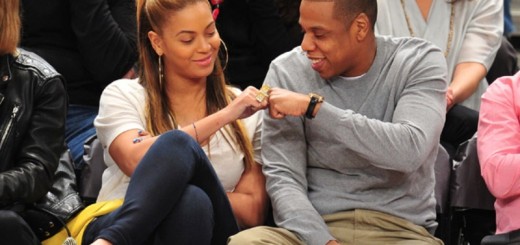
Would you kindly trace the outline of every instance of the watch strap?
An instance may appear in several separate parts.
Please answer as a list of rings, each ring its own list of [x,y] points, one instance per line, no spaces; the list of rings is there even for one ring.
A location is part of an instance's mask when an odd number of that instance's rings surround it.
[[[311,93],[309,94],[310,98],[310,101],[305,114],[305,117],[309,119],[313,119],[314,117],[313,113],[315,108],[317,104],[323,102],[323,97],[313,93]]]

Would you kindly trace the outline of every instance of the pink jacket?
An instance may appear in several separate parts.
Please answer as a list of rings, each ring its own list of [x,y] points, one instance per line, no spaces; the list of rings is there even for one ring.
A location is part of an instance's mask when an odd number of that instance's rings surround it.
[[[495,206],[496,212],[497,234],[508,232],[514,230],[520,229],[520,72],[513,76],[503,77],[496,80],[487,90],[482,97],[482,102],[480,110],[480,116],[478,128],[478,142],[477,146],[482,175],[490,191],[496,198]]]

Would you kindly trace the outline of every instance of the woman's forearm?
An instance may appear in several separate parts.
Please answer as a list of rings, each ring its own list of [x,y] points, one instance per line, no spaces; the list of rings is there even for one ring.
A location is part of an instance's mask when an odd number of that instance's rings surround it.
[[[485,76],[487,72],[485,66],[479,63],[473,62],[467,62],[465,63],[461,63],[456,66],[451,84],[449,86],[453,93],[453,104],[460,103],[468,98],[477,90],[478,86],[481,81]]]

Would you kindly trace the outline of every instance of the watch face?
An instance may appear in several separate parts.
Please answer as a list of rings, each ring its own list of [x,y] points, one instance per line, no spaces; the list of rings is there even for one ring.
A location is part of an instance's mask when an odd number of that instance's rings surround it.
[[[324,97],[315,93],[309,93],[309,95],[311,98],[315,98],[318,100],[315,102],[319,103],[323,102],[324,98]]]

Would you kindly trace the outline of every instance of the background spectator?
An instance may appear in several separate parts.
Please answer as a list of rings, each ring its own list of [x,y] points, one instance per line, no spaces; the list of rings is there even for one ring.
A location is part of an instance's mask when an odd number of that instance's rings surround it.
[[[39,55],[49,62],[55,69],[65,77],[68,96],[70,105],[68,111],[65,137],[78,170],[82,168],[83,145],[86,139],[96,134],[93,123],[98,111],[100,95],[105,87],[113,81],[124,76],[133,76],[132,68],[137,58],[136,41],[135,0],[91,0],[87,1],[69,0],[22,0],[22,26],[23,34],[21,42],[21,46]]]
[[[55,222],[55,227],[61,227],[59,222],[45,212],[35,208],[36,204],[43,200],[55,182],[71,183],[54,174],[60,162],[60,156],[65,151],[64,134],[67,100],[63,77],[56,72],[52,67],[39,56],[21,49],[17,49],[20,33],[19,0],[1,0],[0,5],[0,71],[0,240],[2,244],[15,245],[39,244],[45,232],[49,232],[49,222]],[[62,213],[71,214],[81,207],[81,201],[69,195],[67,200],[46,199],[45,208],[52,206]],[[58,196],[67,190],[60,188]],[[42,224],[46,226],[37,226],[36,222]],[[72,169],[69,174],[73,177]]]
[[[222,38],[227,46],[229,57],[229,62],[225,70],[230,83],[238,86],[244,89],[250,85],[260,89],[271,61],[282,53],[289,50],[298,45],[300,40],[297,40],[281,18],[279,11],[273,0],[224,0],[220,7],[220,13],[217,18],[217,27]]]
[[[480,97],[488,86],[486,75],[495,59],[496,54],[501,44],[503,31],[503,0],[474,1],[468,0],[447,0],[427,1],[405,0],[378,0],[379,5],[378,20],[376,24],[376,31],[380,34],[398,36],[411,36],[425,39],[433,43],[444,52],[448,68],[447,78],[449,82],[448,90],[446,95],[447,107],[446,121],[441,134],[440,141],[452,158],[459,145],[473,136],[477,130],[478,120],[478,112],[480,105]],[[463,228],[464,232],[464,239],[475,245],[488,233],[488,221],[493,219],[492,212],[476,210],[464,211],[464,217],[450,218],[445,219],[454,224],[463,218],[468,220]],[[436,234],[449,244],[450,234]],[[459,226],[453,225],[452,230],[458,232]],[[451,236],[454,241],[459,239],[458,234]],[[445,231],[444,227],[440,227],[439,231]]]
[[[491,85],[482,97],[482,103],[478,128],[477,149],[482,175],[490,191],[496,198],[495,206],[496,214],[496,234],[501,234],[520,229],[520,115],[520,72],[512,76],[508,76],[500,78]]]

